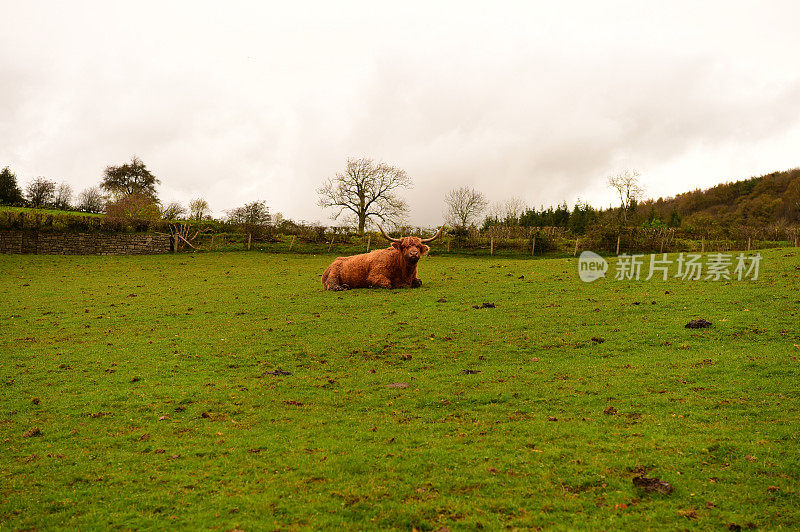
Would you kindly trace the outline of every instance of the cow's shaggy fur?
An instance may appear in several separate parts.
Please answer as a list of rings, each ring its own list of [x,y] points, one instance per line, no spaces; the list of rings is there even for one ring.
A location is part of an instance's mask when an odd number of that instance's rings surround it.
[[[422,285],[422,281],[417,278],[417,264],[420,258],[430,250],[419,237],[404,237],[398,242],[393,242],[391,246],[385,249],[376,250],[369,253],[346,257],[339,257],[323,272],[322,283],[326,290],[343,290],[355,288],[369,288],[373,287],[388,288],[415,288]]]

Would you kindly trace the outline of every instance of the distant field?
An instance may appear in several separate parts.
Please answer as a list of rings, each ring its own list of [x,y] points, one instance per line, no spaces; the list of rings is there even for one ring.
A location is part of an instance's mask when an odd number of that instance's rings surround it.
[[[800,327],[800,250],[764,250],[759,281],[578,281],[575,259],[522,260],[431,256],[419,265],[424,286],[417,290],[322,292],[318,277],[332,257],[248,252],[132,257],[0,256],[0,529],[206,528],[255,530],[281,528],[407,529],[589,528],[593,529],[794,528],[800,520]],[[633,486],[632,477],[643,473],[674,485],[670,495],[646,494]],[[683,326],[697,316],[713,321],[712,328],[691,330]],[[487,301],[496,308],[473,309]]]

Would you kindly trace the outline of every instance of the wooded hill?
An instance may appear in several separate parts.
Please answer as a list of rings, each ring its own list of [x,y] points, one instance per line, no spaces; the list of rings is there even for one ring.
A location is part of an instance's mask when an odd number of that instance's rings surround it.
[[[538,209],[528,208],[517,217],[486,216],[482,229],[499,226],[510,227],[558,227],[570,230],[574,234],[585,234],[589,232],[623,226],[630,228],[668,228],[692,236],[729,236],[745,234],[784,232],[788,228],[797,229],[800,225],[800,167],[739,181],[720,184],[705,190],[697,190],[670,197],[633,202],[624,217],[621,208],[597,209],[586,203],[578,203],[571,211],[565,202],[558,206]]]
[[[637,215],[647,220],[658,219],[667,222],[677,213],[686,228],[696,225],[712,224],[718,227],[761,227],[794,225],[800,223],[800,167],[744,180],[720,184],[708,189],[691,191],[669,198],[661,198],[640,203],[637,207]]]

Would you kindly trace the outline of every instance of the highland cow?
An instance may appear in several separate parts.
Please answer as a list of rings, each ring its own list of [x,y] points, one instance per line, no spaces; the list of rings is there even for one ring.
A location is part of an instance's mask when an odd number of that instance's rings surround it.
[[[348,257],[339,257],[323,272],[322,281],[324,289],[336,291],[357,288],[415,288],[421,286],[422,282],[417,276],[417,262],[430,250],[426,244],[438,238],[442,232],[442,228],[431,238],[423,239],[416,237],[393,238],[388,236],[379,225],[380,230],[384,237],[393,243],[388,248]]]

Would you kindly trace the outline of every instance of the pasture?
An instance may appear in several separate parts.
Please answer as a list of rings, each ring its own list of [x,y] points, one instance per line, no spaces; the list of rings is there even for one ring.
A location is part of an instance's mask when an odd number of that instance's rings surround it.
[[[597,529],[794,527],[800,519],[800,360],[800,252],[796,249],[765,250],[759,281],[579,281],[574,258],[523,260],[434,256],[421,260],[419,290],[323,292],[318,278],[333,257],[247,252],[137,257],[0,256],[0,530],[35,529],[178,528],[228,530],[349,528],[358,529],[592,528]],[[639,474],[662,479],[675,488],[669,495],[642,492],[631,481]],[[712,328],[692,330],[683,326],[698,316],[712,321]],[[474,309],[488,301],[496,307]]]

